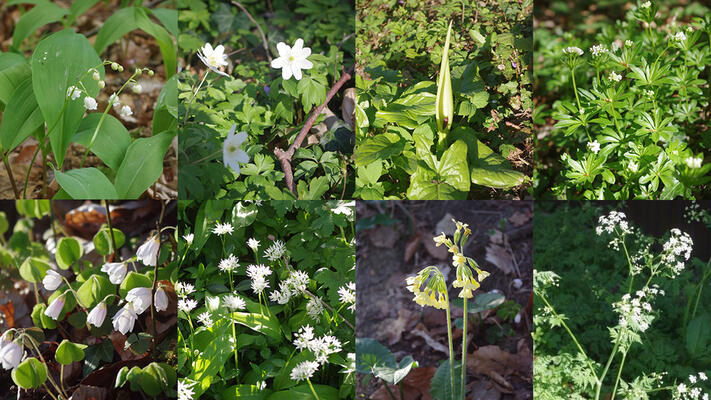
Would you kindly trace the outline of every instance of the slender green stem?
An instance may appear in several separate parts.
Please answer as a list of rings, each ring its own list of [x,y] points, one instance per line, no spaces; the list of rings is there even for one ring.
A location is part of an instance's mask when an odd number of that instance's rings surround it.
[[[598,378],[596,392],[595,400],[599,400],[604,379],[619,348],[619,335],[612,350],[612,351],[606,364],[601,374]]]
[[[43,383],[42,385],[45,389],[48,394],[55,400],[57,400],[57,396],[56,396],[50,391],[48,385],[47,387],[46,383]]]
[[[466,365],[467,351],[466,353],[467,345],[467,319],[468,321],[467,307],[468,299],[464,297],[463,302],[463,330],[462,349],[461,372],[461,400],[465,400],[466,375],[467,370]]]
[[[388,383],[384,381],[383,382],[384,386],[387,392],[391,398],[393,400],[397,400],[393,393],[389,387]],[[402,400],[403,400],[402,396],[401,399]]]
[[[316,400],[319,400],[319,398],[311,382],[310,383],[310,379],[307,378],[307,381],[312,392]]]
[[[622,239],[622,243],[624,251],[628,264],[629,271],[630,277],[629,285],[628,289],[628,293],[631,293],[633,288],[633,284],[635,275],[633,273],[632,268],[633,268],[626,244],[623,236]]]
[[[187,121],[187,119],[189,115],[189,111],[192,103],[197,93],[206,79],[210,71],[209,69],[208,69],[199,84],[196,90],[194,91],[186,108],[186,113],[184,118],[183,125],[185,125]]]
[[[230,320],[232,325],[233,347],[235,363],[236,375],[237,373],[236,379],[239,375],[238,352],[237,347],[236,330],[234,321]],[[233,280],[231,274],[231,268],[228,272],[228,276],[230,287],[232,296],[234,292],[233,284]]]
[[[41,147],[41,142],[37,147],[36,151],[34,153],[25,177],[23,189],[22,198],[25,199],[26,197],[26,191],[28,184],[30,173],[32,171],[32,167]]]
[[[23,332],[23,341],[26,337],[30,343],[42,362],[46,365],[47,363],[39,349],[39,344],[35,342],[35,339],[31,336]],[[54,380],[49,373],[47,376],[50,382],[61,396],[61,392],[62,393],[61,389]]]
[[[453,342],[451,324],[450,308],[449,304],[448,295],[445,290],[445,299],[447,304],[446,311],[446,317],[448,337],[449,353],[450,376],[451,386],[452,400],[455,400],[454,396],[455,396],[454,368],[454,359]]]
[[[574,89],[574,93],[576,98],[576,100],[578,107],[579,110],[582,109],[581,102],[580,104],[579,97],[577,91],[577,87],[575,77],[575,68],[571,68],[571,73],[572,81]]]
[[[622,359],[620,363],[618,371],[610,400],[614,400],[618,386],[621,377],[621,373],[623,369],[625,363],[627,352],[625,351],[623,352],[622,353]]]
[[[20,194],[15,182],[11,167],[10,166],[8,160],[7,154],[4,152],[2,152],[2,160],[6,170],[16,199],[20,199]]]
[[[662,55],[669,49],[670,45],[671,44],[667,44],[667,46],[665,48],[658,56],[655,60],[654,64],[652,65],[656,65]]]
[[[120,257],[117,251],[115,237],[114,239],[114,234],[111,220],[110,211],[109,205],[107,200],[103,200],[106,212],[109,231],[112,247],[112,253],[118,258],[113,261],[115,262],[120,261]]]
[[[198,164],[204,161],[212,159],[220,155],[223,151],[222,149],[219,150],[207,156],[197,160],[198,161],[191,161],[190,163],[191,165]]]

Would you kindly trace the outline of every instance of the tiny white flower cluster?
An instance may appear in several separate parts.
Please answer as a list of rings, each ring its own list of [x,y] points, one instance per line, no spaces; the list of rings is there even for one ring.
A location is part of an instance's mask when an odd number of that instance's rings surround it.
[[[700,372],[697,374],[693,374],[688,377],[689,384],[681,383],[675,387],[672,395],[674,400],[709,400],[709,393],[704,392],[701,388],[695,385],[708,380],[707,376],[704,372]]]
[[[643,2],[640,6],[640,8],[645,9],[649,8],[651,5],[651,1],[645,1],[647,2]]]
[[[298,381],[310,379],[317,370],[319,366],[318,362],[312,361],[305,361],[296,365],[292,370],[290,376],[291,379],[298,382]]]
[[[325,335],[321,337],[315,337],[313,329],[309,324],[300,328],[293,343],[297,350],[301,351],[305,350],[309,350],[316,356],[316,361],[320,364],[325,364],[328,360],[328,355],[340,352],[342,349],[340,341],[335,336],[329,335]]]
[[[684,216],[688,223],[699,222],[704,220],[708,212],[701,210],[700,205],[696,202],[692,202],[685,208]]]
[[[581,56],[584,54],[583,50],[579,48],[574,46],[571,46],[564,49],[563,50],[563,54],[567,54],[571,55],[576,54],[579,56]]]
[[[685,33],[682,31],[679,32],[671,36],[671,40],[680,43],[686,41],[687,38]]]
[[[266,279],[272,272],[268,266],[262,265],[256,265],[252,264],[247,267],[247,274],[252,281],[251,283],[251,287],[255,294],[261,294],[265,289],[269,287],[269,283]]]
[[[293,296],[297,296],[305,292],[309,281],[309,275],[302,271],[293,271],[285,281],[280,282],[279,289],[272,292],[269,300],[282,304],[288,303]]]
[[[639,167],[638,163],[634,162],[635,161],[630,161],[628,165],[629,170],[633,173],[639,172],[638,171]]]
[[[356,297],[355,293],[356,287],[354,282],[350,282],[345,286],[340,287],[338,291],[339,295],[340,302],[344,304],[350,304],[349,309],[355,313],[355,303]]]
[[[600,216],[598,221],[598,225],[596,228],[597,235],[601,235],[605,233],[611,234],[616,233],[623,235],[631,233],[631,230],[627,221],[626,216],[624,213],[616,211],[611,211],[609,214]]]
[[[235,270],[235,269],[239,267],[239,259],[232,254],[231,254],[225,259],[221,260],[219,264],[218,263],[218,268],[223,272],[231,272]]]
[[[264,256],[271,261],[275,261],[279,259],[286,254],[286,248],[284,243],[280,240],[275,240],[272,245],[265,250]]]
[[[623,295],[620,302],[613,303],[613,310],[619,314],[619,325],[623,328],[636,332],[645,332],[649,327],[654,319],[652,306],[649,302],[657,295],[664,295],[664,291],[654,285],[651,287],[646,287],[636,292],[634,296],[627,294]]]
[[[598,44],[594,45],[589,49],[593,56],[593,57],[597,57],[607,52],[608,51],[606,47],[602,44]]]
[[[684,160],[686,165],[690,168],[695,169],[701,168],[703,160],[702,156],[697,158],[695,157],[688,157]]]
[[[323,313],[324,309],[321,299],[317,297],[311,297],[306,305],[306,309],[307,313],[312,320],[318,320]]]
[[[633,41],[628,39],[629,40],[625,40],[625,46],[628,47],[632,47],[634,45]]]
[[[234,229],[232,225],[228,222],[224,223],[219,223],[218,221],[212,231],[215,235],[221,236],[227,234],[232,234]]]
[[[586,145],[589,150],[596,154],[599,152],[600,148],[600,143],[596,140],[592,142],[588,142],[587,145]]]
[[[622,78],[622,76],[614,71],[611,71],[609,78],[610,81],[619,82]]]
[[[663,248],[662,262],[666,264],[671,270],[672,277],[678,276],[681,273],[685,266],[685,261],[689,260],[693,247],[693,241],[687,233],[683,232],[676,228],[671,230],[670,238],[664,243]]]

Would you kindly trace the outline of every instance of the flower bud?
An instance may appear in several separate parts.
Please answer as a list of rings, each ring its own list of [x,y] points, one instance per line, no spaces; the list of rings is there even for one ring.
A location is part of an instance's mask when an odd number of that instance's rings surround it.
[[[64,304],[64,300],[63,296],[60,296],[54,300],[47,308],[44,313],[46,315],[55,320],[57,320],[62,311]]]
[[[92,309],[92,311],[88,314],[87,319],[87,323],[88,323],[97,327],[101,327],[103,323],[106,316],[107,310],[106,304],[102,302]]]
[[[157,311],[163,311],[167,309],[168,305],[168,298],[165,292],[162,288],[160,288],[156,290],[154,297],[154,302],[156,310]]]
[[[47,273],[42,282],[46,290],[51,291],[55,290],[61,285],[62,281],[61,275],[56,272],[52,270],[48,270]]]
[[[115,62],[112,62],[111,65],[112,70],[117,71],[119,68],[119,64]]]

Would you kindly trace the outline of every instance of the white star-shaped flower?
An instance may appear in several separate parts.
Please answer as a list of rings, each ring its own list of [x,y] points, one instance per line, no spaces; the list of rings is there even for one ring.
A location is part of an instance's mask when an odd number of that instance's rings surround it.
[[[227,56],[224,52],[224,45],[218,45],[213,49],[211,43],[206,43],[197,54],[201,61],[213,71],[219,74],[225,76],[229,75],[219,70],[220,67],[228,65],[227,60]]]
[[[223,163],[229,167],[238,174],[240,174],[240,169],[239,162],[244,164],[249,162],[249,156],[245,151],[240,148],[247,138],[247,132],[240,132],[235,135],[236,124],[233,124],[223,144]]]
[[[293,48],[282,42],[278,42],[277,47],[279,57],[273,60],[271,64],[273,68],[282,68],[282,76],[284,80],[289,80],[293,75],[296,80],[300,80],[302,77],[302,69],[310,69],[313,67],[313,63],[306,58],[311,54],[311,49],[307,47],[303,47],[303,39],[300,38],[295,41]]]

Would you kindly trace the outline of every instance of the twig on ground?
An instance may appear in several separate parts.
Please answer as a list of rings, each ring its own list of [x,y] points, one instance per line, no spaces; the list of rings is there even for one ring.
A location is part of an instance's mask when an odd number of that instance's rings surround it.
[[[263,46],[268,60],[271,64],[272,59],[270,54],[266,37],[261,27],[257,22],[245,8],[238,1],[231,0],[231,3],[236,6],[247,15],[250,20],[257,28],[262,38]]]
[[[278,147],[274,148],[274,153],[280,162],[285,175],[284,179],[287,187],[292,193],[296,193],[294,188],[293,175],[291,165],[291,160],[296,149],[300,147],[307,134],[314,124],[317,118],[333,97],[347,81],[351,79],[354,67],[350,67],[341,77],[327,93],[325,101],[321,105],[314,109],[309,117],[306,121],[295,140],[286,151]]]

